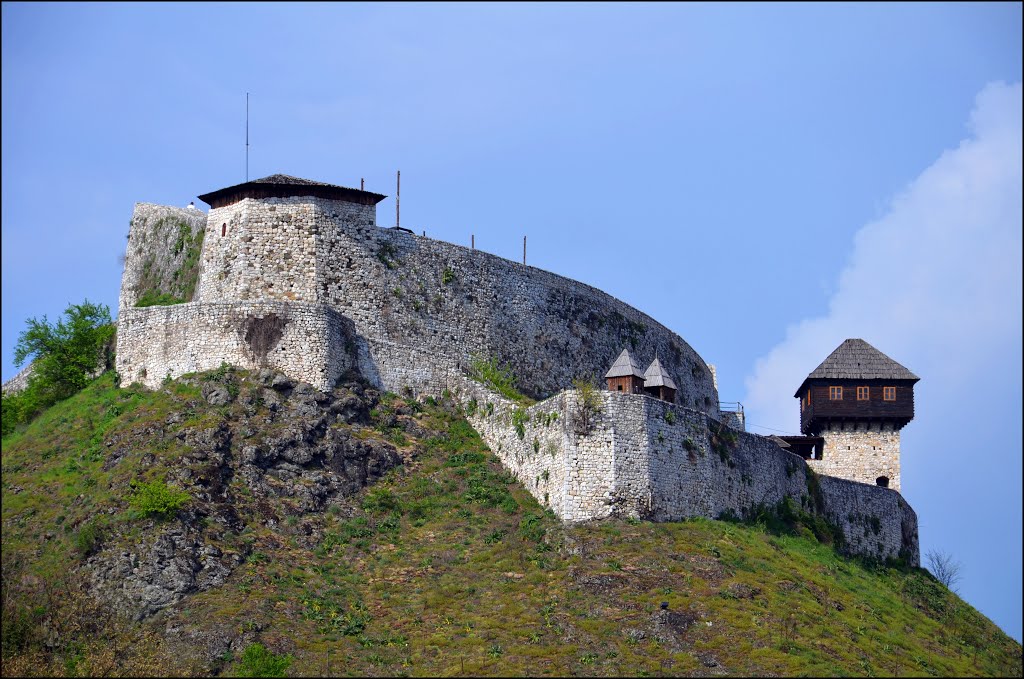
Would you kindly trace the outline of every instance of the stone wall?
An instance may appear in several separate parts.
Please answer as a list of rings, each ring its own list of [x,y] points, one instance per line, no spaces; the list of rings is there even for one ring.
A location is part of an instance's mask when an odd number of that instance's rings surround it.
[[[916,515],[896,491],[848,481],[815,476],[801,458],[778,447],[766,437],[730,429],[701,412],[643,396],[600,391],[601,406],[585,435],[574,425],[579,407],[578,392],[567,391],[521,411],[522,437],[515,428],[517,405],[470,382],[457,391],[472,413],[469,420],[507,467],[544,506],[569,523],[616,515],[659,521],[674,521],[695,516],[714,518],[730,513],[741,517],[760,507],[772,507],[788,496],[808,511],[821,513],[844,531],[850,552],[880,558],[906,557],[916,565],[918,558]],[[816,479],[820,491],[812,490]]]
[[[34,362],[31,362],[26,365],[15,375],[2,385],[2,395],[13,395],[19,393],[27,388],[29,379],[34,372]]]
[[[375,227],[375,207],[313,198],[275,198],[260,200],[248,199],[210,212],[210,234],[204,243],[199,301],[282,299],[329,304],[354,322],[372,360],[383,365],[394,351],[418,354],[423,360],[407,367],[412,375],[406,379],[398,368],[379,371],[383,387],[394,390],[414,384],[427,388],[438,382],[430,377],[464,369],[473,355],[492,356],[511,366],[524,392],[535,397],[549,396],[569,386],[576,376],[598,381],[625,346],[644,366],[658,356],[679,387],[677,399],[681,404],[717,414],[717,394],[709,367],[684,340],[648,316],[590,286],[496,256],[400,231]]]
[[[271,302],[197,303],[122,309],[117,336],[116,368],[124,384],[139,382],[150,388],[157,388],[168,374],[173,378],[187,373],[216,369],[224,362],[243,368],[272,367],[322,390],[332,389],[341,374],[355,365],[355,345],[352,324],[329,307],[314,304]]]
[[[889,479],[888,487],[897,490],[901,490],[900,465],[900,431],[893,429],[889,423],[846,423],[830,425],[819,434],[825,439],[821,460],[809,460],[810,465],[818,473],[874,485],[879,476]]]
[[[136,202],[130,224],[119,301],[119,309],[132,308],[144,293],[165,293],[186,301],[192,300],[198,272],[198,253],[203,242],[207,214],[203,211]]]

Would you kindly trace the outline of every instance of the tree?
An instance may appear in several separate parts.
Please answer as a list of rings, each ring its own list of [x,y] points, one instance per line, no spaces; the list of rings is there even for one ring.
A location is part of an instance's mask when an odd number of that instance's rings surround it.
[[[955,585],[961,578],[961,563],[953,558],[949,553],[938,550],[930,550],[926,556],[926,560],[929,570],[935,578],[953,592],[957,592]]]
[[[41,319],[31,318],[27,321],[27,328],[19,335],[14,354],[14,362],[19,367],[32,358],[32,372],[25,390],[3,398],[3,434],[9,433],[17,423],[27,421],[47,407],[80,391],[96,374],[112,365],[111,340],[115,332],[108,306],[85,301],[81,304],[70,304],[54,326],[44,315]]]

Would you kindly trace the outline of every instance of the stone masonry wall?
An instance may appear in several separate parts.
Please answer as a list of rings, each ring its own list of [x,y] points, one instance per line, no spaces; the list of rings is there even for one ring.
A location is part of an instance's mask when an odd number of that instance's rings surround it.
[[[317,282],[324,274],[324,262],[317,259],[317,240],[340,226],[349,227],[373,226],[376,208],[342,201],[307,198],[269,198],[259,200],[246,199],[228,206],[211,210],[208,219],[210,231],[202,252],[202,268],[197,297],[198,301],[254,301],[267,299],[322,303],[317,294]]]
[[[729,429],[703,413],[640,395],[600,392],[602,405],[587,435],[577,434],[573,425],[579,402],[575,391],[566,391],[522,411],[523,437],[514,429],[517,405],[469,381],[458,393],[473,414],[468,418],[489,446],[538,500],[565,521],[577,522],[617,515],[660,521],[673,521],[695,516],[716,518],[727,512],[742,516],[761,506],[774,506],[787,495],[809,511],[822,513],[844,531],[850,552],[880,558],[908,557],[915,566],[919,561],[916,515],[895,490],[813,475],[801,457],[785,451],[765,437]],[[816,479],[820,490],[818,507],[812,487]]]
[[[324,305],[276,302],[235,303],[196,303],[123,309],[118,323],[116,365],[123,383],[139,382],[150,388],[157,388],[168,374],[173,378],[187,373],[215,369],[224,362],[244,368],[272,367],[322,390],[332,389],[341,374],[355,365],[352,323]]]
[[[407,365],[408,379],[398,370],[378,370],[384,387],[395,391],[414,383],[430,388],[438,382],[430,377],[464,369],[473,355],[492,356],[511,366],[523,391],[534,397],[545,397],[566,388],[575,377],[601,378],[623,347],[629,347],[639,362],[645,365],[658,356],[679,387],[678,402],[711,413],[717,413],[717,394],[708,366],[682,338],[637,310],[590,286],[481,252],[392,229],[375,227],[375,207],[313,198],[278,198],[259,200],[248,199],[210,212],[210,232],[204,244],[198,299],[204,301],[283,299],[328,304],[353,320],[369,361],[382,365],[397,351],[416,354],[423,360]]]
[[[188,259],[202,243],[207,215],[202,211],[136,202],[130,224],[119,301],[119,309],[132,308],[146,291],[163,292],[190,302],[197,272]]]
[[[842,425],[834,424],[820,433],[825,440],[822,459],[809,461],[810,466],[818,473],[874,485],[877,478],[883,476],[889,479],[888,487],[899,491],[901,487],[900,468],[900,432],[887,424],[846,423]]]

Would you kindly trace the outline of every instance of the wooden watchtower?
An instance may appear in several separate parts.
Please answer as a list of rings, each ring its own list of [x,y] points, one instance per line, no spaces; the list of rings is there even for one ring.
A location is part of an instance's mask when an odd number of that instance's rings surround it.
[[[900,430],[914,418],[914,385],[921,378],[862,339],[847,339],[807,376],[795,394],[800,401],[802,438],[809,443],[814,441],[820,452],[807,462],[820,473],[900,490]],[[786,437],[790,443],[800,443],[796,437]]]
[[[909,370],[861,339],[847,339],[824,360],[802,383],[794,396],[801,400],[801,433],[814,436],[834,425],[876,423],[899,430],[914,418],[913,386],[920,379]]]
[[[644,388],[645,392],[654,397],[669,402],[674,402],[676,390],[677,390],[676,384],[663,368],[658,358],[655,359],[645,372],[644,379]]]
[[[608,390],[633,394],[644,394],[644,374],[626,349],[624,349],[605,376],[607,381]]]

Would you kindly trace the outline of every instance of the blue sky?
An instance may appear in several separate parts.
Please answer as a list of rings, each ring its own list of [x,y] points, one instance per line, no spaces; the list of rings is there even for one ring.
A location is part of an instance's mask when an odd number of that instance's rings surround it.
[[[5,381],[14,374],[13,347],[27,317],[51,317],[87,297],[115,311],[128,224],[135,201],[185,205],[197,195],[245,180],[245,92],[250,92],[250,177],[282,173],[394,194],[394,171],[402,170],[402,225],[445,239],[518,260],[523,236],[529,237],[529,263],[594,285],[654,316],[684,337],[719,373],[721,399],[745,402],[752,432],[795,431],[799,409],[791,393],[845,337],[861,337],[919,374],[916,420],[903,431],[903,493],[919,514],[922,550],[944,549],[963,563],[962,595],[1019,640],[1021,636],[1021,4],[370,4],[2,4],[2,370]],[[394,224],[394,199],[379,204],[378,224]],[[623,274],[622,260],[642,264],[643,274]]]

